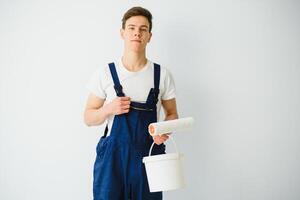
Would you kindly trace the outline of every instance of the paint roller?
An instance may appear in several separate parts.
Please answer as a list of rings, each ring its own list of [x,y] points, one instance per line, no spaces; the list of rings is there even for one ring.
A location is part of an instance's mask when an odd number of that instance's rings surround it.
[[[183,118],[172,120],[170,120],[159,122],[149,124],[148,128],[148,132],[149,132],[151,136],[160,135],[168,133],[173,133],[171,132],[176,131],[188,128],[192,126],[194,122],[194,119],[191,117],[185,117],[187,118]]]

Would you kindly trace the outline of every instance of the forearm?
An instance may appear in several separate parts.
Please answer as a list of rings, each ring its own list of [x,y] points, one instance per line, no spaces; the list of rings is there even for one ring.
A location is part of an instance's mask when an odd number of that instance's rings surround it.
[[[103,124],[105,121],[109,116],[110,115],[107,109],[106,110],[106,106],[104,106],[98,109],[89,109],[85,111],[85,122],[87,126],[94,126]]]
[[[178,119],[179,115],[178,117],[178,113],[169,113],[171,114],[166,114],[165,119],[164,121]]]
[[[165,121],[170,120],[178,119],[178,114],[176,105],[176,101],[174,97],[173,99],[167,100],[162,100],[162,105],[164,109],[165,117]]]

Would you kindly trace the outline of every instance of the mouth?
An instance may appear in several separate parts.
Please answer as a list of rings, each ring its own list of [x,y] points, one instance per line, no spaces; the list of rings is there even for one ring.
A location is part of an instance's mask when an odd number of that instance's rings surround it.
[[[131,40],[132,42],[136,42],[141,43],[141,41],[139,40]]]

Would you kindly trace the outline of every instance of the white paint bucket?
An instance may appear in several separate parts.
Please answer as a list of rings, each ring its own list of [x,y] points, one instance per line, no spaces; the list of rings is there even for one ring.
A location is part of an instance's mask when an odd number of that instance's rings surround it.
[[[151,153],[154,143],[152,145],[149,152],[149,156],[143,158],[143,162],[145,165],[147,176],[150,192],[154,192],[163,191],[173,190],[181,188],[185,186],[184,179],[183,170],[181,162],[183,155],[178,153],[177,147],[175,142],[172,137],[169,136],[172,140],[175,146],[177,153],[162,154],[158,155],[151,156]]]

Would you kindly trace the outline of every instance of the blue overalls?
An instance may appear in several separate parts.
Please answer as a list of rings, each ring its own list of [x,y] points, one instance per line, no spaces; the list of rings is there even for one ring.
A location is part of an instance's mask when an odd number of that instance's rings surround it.
[[[162,200],[162,192],[150,193],[144,165],[142,162],[142,158],[148,155],[150,147],[153,142],[152,138],[148,132],[148,125],[153,122],[157,122],[157,115],[156,104],[158,101],[160,74],[160,67],[158,64],[154,64],[154,88],[150,89],[146,102],[147,103],[131,102],[129,112],[121,115],[115,115],[111,131],[109,136],[106,136],[108,129],[106,128],[104,136],[102,136],[96,148],[97,154],[96,160],[94,166],[94,177],[93,188],[94,200]],[[122,87],[119,80],[114,63],[110,63],[109,66],[111,74],[113,79],[116,95],[120,97],[125,95],[122,90]],[[155,145],[152,151],[152,155],[161,154],[165,153],[165,144]]]

